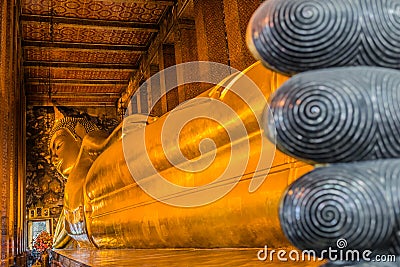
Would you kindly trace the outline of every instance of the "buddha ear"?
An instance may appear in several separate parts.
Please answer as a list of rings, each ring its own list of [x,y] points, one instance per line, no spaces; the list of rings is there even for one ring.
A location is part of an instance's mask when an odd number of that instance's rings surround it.
[[[78,122],[75,128],[76,135],[77,134],[80,138],[82,141],[83,139],[87,133],[86,132],[85,128],[82,124]]]

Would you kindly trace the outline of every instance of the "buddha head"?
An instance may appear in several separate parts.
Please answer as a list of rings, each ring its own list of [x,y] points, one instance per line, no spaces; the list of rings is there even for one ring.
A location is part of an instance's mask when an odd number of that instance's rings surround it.
[[[63,177],[67,178],[77,162],[83,138],[90,132],[98,130],[98,127],[86,117],[66,117],[55,107],[55,122],[49,136],[49,150],[51,157],[51,163],[55,166],[57,170]]]

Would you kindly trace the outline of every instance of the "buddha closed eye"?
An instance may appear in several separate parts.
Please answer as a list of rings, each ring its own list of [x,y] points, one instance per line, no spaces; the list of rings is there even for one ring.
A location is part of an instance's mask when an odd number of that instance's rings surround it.
[[[50,148],[51,158],[52,164],[56,167],[57,171],[61,174],[66,178],[67,178],[73,168],[74,167],[78,157],[80,149],[80,141],[76,140],[72,134],[66,129],[61,129],[55,132],[50,142]]]

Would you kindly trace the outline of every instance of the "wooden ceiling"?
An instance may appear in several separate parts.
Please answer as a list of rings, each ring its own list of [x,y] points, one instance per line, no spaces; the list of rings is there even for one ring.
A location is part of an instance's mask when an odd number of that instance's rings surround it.
[[[53,103],[58,105],[93,106],[114,106],[128,85],[129,78],[133,76],[138,69],[142,55],[148,51],[151,42],[158,33],[161,20],[173,5],[174,1],[158,0],[22,0],[22,10],[21,15],[24,76],[24,84],[28,104],[35,105],[47,105]]]

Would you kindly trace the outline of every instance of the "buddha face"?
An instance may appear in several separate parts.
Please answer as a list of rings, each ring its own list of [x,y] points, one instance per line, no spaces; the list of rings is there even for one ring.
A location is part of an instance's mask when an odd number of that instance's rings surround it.
[[[50,148],[51,158],[52,164],[56,167],[57,171],[62,174],[66,179],[75,165],[80,151],[80,142],[76,140],[72,134],[68,130],[64,129],[61,129],[55,133],[52,138],[50,142]]]

